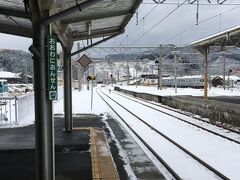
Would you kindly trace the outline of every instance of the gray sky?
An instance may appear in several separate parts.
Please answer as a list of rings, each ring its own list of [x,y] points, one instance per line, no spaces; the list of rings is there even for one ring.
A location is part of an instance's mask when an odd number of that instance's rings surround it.
[[[138,18],[139,22],[136,26],[136,14],[132,19],[132,20],[128,25],[124,34],[101,45],[109,45],[120,46],[118,45],[131,46],[157,46],[160,44],[166,44],[170,43],[180,45],[188,44],[196,40],[240,24],[239,11],[240,13],[240,5],[236,5],[232,6],[228,5],[217,6],[211,5],[200,5],[199,12],[199,22],[203,21],[214,16],[212,19],[198,25],[196,25],[196,5],[185,5],[180,7],[167,18],[161,22],[160,22],[164,17],[177,7],[177,5],[166,5],[162,4],[153,9],[156,4],[145,4],[140,6]],[[30,46],[32,41],[31,39],[13,36],[0,33],[0,48],[17,49],[28,51],[28,47]],[[240,3],[240,0],[227,0],[226,3]],[[181,32],[185,32],[168,41],[167,40]],[[200,0],[200,2],[207,4],[207,0]],[[167,0],[167,2],[177,2],[177,0]],[[153,28],[151,28],[159,21],[160,23]],[[148,2],[153,2],[150,0],[145,0]],[[212,2],[216,2],[216,0],[211,0]]]
[[[142,20],[139,25],[136,25],[136,16],[132,19],[132,23],[129,24],[125,34],[118,38],[119,40],[114,42],[117,44],[118,43],[133,45],[133,43],[136,45],[158,45],[161,43],[172,43],[180,45],[188,44],[194,41],[218,32],[232,27],[240,24],[240,18],[239,20],[240,10],[240,6],[226,6],[200,5],[199,10],[199,22],[205,20],[214,16],[217,16],[203,23],[196,25],[196,5],[185,5],[180,7],[167,18],[161,22],[160,21],[175,8],[178,6],[176,5],[159,5],[152,11],[151,10],[155,5],[143,5],[139,12],[139,20]],[[185,30],[185,32],[170,41],[165,41]],[[229,0],[227,2],[240,3],[240,0],[233,1]],[[141,18],[151,11],[151,13],[143,19]],[[159,21],[160,23],[152,29],[151,28]],[[199,1],[207,3],[207,0],[201,0]],[[140,40],[139,37],[143,37]],[[221,12],[221,16],[219,15]],[[215,1],[211,0],[213,2]]]

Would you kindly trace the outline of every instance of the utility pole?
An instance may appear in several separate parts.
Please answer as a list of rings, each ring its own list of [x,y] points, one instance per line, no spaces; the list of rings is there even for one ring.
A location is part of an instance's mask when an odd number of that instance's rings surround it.
[[[113,74],[110,74],[111,81],[111,85],[113,88]]]
[[[129,62],[127,60],[127,86],[129,86]]]
[[[203,63],[204,67],[204,100],[208,100],[208,78],[207,74],[208,60],[209,47],[204,47],[203,53],[204,57],[204,65]]]
[[[232,69],[229,69],[228,74],[228,91],[230,88],[230,75],[232,71]]]
[[[173,54],[174,52],[174,64],[173,62],[174,70],[174,79],[175,89],[175,93],[177,93],[177,73],[176,69],[177,57],[177,53],[180,51],[176,51],[176,47],[175,46],[175,51],[172,51]]]
[[[209,89],[211,89],[211,84],[212,86],[211,79],[211,75],[210,72],[208,77],[209,83],[208,81],[209,85]]]
[[[177,93],[177,79],[176,75],[177,77],[176,70],[176,63],[177,57],[177,53],[175,50],[174,54],[175,52],[174,65],[174,75],[175,89],[175,93]]]
[[[226,77],[226,60],[224,55],[223,57],[223,61],[224,59],[223,64],[223,85],[224,91],[226,88],[226,79],[225,81]]]
[[[162,72],[163,74],[162,69],[162,54],[163,56],[162,49],[163,51],[162,46],[160,43],[159,52],[159,62],[158,73],[159,77],[158,82],[158,89],[162,90]]]
[[[28,90],[28,60],[26,58],[26,67],[25,65],[26,69],[26,74],[25,77],[26,75],[26,80],[27,88]]]
[[[118,79],[118,83],[120,80],[120,71],[118,69],[118,77],[117,75]]]
[[[78,91],[80,92],[82,88],[82,69],[81,65],[79,66],[78,67]],[[80,44],[78,41],[77,45],[77,49],[80,50]],[[80,59],[80,53],[78,53],[78,59]]]
[[[136,72],[136,89],[137,87],[138,80],[137,82],[138,79],[137,78],[137,69]]]
[[[137,63],[135,67],[136,72],[136,76],[135,81],[136,79],[136,89],[137,87],[137,79],[138,81],[137,74]]]

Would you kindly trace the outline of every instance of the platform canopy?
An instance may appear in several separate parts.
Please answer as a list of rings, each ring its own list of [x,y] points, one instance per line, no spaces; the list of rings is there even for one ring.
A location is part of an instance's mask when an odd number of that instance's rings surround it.
[[[72,41],[96,38],[110,36],[114,34],[124,32],[125,27],[139,6],[142,0],[101,0],[97,1],[87,0],[35,0],[38,4],[40,13],[46,10],[49,11],[50,16],[64,11],[65,10],[75,6],[79,6],[79,10],[76,11],[72,14],[68,15],[60,20],[55,21],[52,25],[54,31],[58,36],[58,37],[71,39]],[[32,38],[31,5],[34,1],[28,0],[0,0],[0,32],[3,33]],[[93,3],[85,8],[80,7],[84,7],[84,3],[90,3],[93,2]]]
[[[240,26],[237,26],[232,28],[218,33],[207,37],[199,40],[192,43],[191,44],[194,48],[200,51],[201,51],[202,47],[203,48],[214,46],[219,46],[222,51],[224,47],[227,46],[235,46],[240,47]]]

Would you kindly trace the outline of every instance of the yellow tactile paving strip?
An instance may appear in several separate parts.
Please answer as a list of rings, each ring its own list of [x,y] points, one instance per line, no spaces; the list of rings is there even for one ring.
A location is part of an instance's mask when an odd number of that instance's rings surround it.
[[[97,128],[78,128],[75,130],[84,130],[88,129],[90,132],[90,138],[91,146],[90,151],[91,151],[92,171],[92,175],[94,180],[119,180],[119,177],[117,172],[107,143],[104,134],[101,129]]]
[[[93,179],[97,179],[95,180],[101,179],[100,176],[100,174],[98,164],[97,152],[96,141],[94,133],[94,129],[92,128],[90,128],[90,137],[91,147],[90,149],[91,153],[92,169],[92,175]]]

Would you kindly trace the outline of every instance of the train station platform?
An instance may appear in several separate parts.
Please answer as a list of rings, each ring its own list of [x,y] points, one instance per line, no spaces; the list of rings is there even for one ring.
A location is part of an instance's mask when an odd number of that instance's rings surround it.
[[[212,100],[223,102],[231,103],[236,104],[240,104],[240,96],[218,96],[214,97],[210,97],[207,99]]]
[[[56,180],[69,180],[108,179],[129,179],[132,177],[143,179],[165,179],[152,162],[124,129],[116,120],[105,115],[75,114],[73,118],[75,130],[70,133],[63,132],[64,122],[63,115],[55,115],[54,129],[55,133],[55,168]],[[1,171],[0,180],[10,180],[14,179],[23,180],[31,180],[35,179],[35,128],[33,124],[29,126],[16,128],[0,129],[0,169]]]

